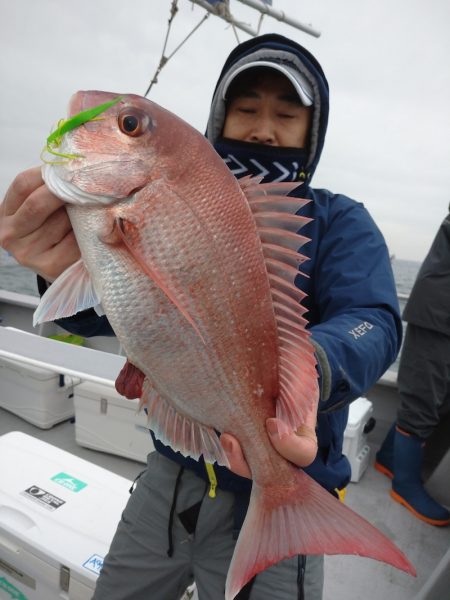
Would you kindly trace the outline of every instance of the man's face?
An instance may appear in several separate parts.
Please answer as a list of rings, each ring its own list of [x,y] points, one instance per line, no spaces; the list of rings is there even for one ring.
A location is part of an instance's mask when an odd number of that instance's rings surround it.
[[[289,80],[283,75],[275,71],[269,71],[256,83],[245,89],[230,101],[225,119],[223,131],[223,136],[231,139],[268,145],[272,146],[301,148],[306,146],[312,115],[312,109],[302,105],[298,96]]]

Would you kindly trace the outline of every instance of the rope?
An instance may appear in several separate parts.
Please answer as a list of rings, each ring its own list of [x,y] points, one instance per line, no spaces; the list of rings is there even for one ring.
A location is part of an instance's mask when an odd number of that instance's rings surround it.
[[[262,24],[265,14],[266,13],[261,13],[259,19],[257,28],[256,32],[258,36],[259,35],[261,28]]]
[[[186,37],[175,49],[171,54],[167,57],[166,62],[171,58],[192,35],[203,23],[209,16],[210,13],[205,13],[204,17],[202,19],[193,29]]]
[[[215,14],[226,21],[226,22],[230,24],[238,44],[240,43],[240,39],[239,39],[232,15],[229,6],[229,0],[224,0],[224,2],[218,3],[215,7]]]
[[[173,0],[171,6],[170,17],[168,21],[168,26],[161,56],[159,64],[151,81],[144,95],[145,98],[149,93],[153,85],[158,82],[158,77],[162,69],[166,64],[174,55],[187,41],[193,34],[205,21],[209,16],[208,11],[201,20],[173,51],[168,57],[164,56],[173,19],[178,11],[177,2],[179,0]]]
[[[165,56],[165,52],[172,23],[172,22],[178,11],[177,4],[178,0],[172,0],[170,12],[170,17],[169,17],[167,30],[162,52],[159,64],[151,81],[144,95],[146,97],[154,83],[157,83],[157,79],[160,72],[163,67],[167,61]]]
[[[238,44],[240,44],[240,42],[235,25],[234,26],[234,22],[231,22],[232,28]]]

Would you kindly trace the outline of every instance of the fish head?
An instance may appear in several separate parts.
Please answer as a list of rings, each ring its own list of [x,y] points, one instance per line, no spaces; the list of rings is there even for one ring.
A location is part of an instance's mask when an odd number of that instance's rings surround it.
[[[43,168],[43,177],[49,188],[61,199],[73,204],[110,204],[129,197],[150,183],[163,177],[167,179],[176,178],[180,165],[176,157],[183,147],[189,146],[188,135],[194,130],[179,118],[146,98],[131,94],[120,95],[101,91],[79,91],[70,100],[67,119],[60,128],[61,134],[58,138],[56,160],[49,160]],[[73,126],[79,116],[107,103],[111,104],[98,115]],[[70,122],[72,127],[64,132],[63,125]]]

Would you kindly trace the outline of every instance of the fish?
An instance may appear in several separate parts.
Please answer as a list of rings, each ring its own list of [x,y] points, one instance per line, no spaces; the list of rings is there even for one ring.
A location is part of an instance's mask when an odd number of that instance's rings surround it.
[[[305,258],[299,251],[308,239],[299,233],[308,220],[299,210],[309,201],[288,195],[298,183],[263,183],[257,178],[236,179],[204,136],[179,117],[148,99],[131,94],[91,91],[75,93],[70,102],[67,121],[48,139],[47,149],[55,156],[43,166],[43,177],[49,189],[65,202],[82,258],[60,275],[43,296],[34,316],[35,323],[66,317],[91,307],[107,317],[128,359],[117,383],[125,395],[139,394],[156,437],[184,455],[229,467],[217,433],[229,433],[238,438],[251,471],[253,483],[248,511],[237,541],[226,579],[225,600],[231,600],[254,575],[285,558],[300,554],[355,554],[383,561],[414,576],[414,567],[391,540],[274,450],[265,427],[267,418],[277,416],[280,436],[296,430],[315,417],[319,398],[318,375],[303,302],[305,295],[294,283]]]

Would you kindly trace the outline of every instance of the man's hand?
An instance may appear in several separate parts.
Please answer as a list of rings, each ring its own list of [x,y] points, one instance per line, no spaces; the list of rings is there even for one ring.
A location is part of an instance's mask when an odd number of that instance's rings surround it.
[[[314,429],[309,424],[300,426],[296,432],[280,436],[278,432],[277,418],[271,418],[266,420],[266,428],[271,442],[274,447],[282,456],[296,465],[302,467],[307,466],[312,463],[317,453],[317,440]],[[250,478],[252,477],[248,464],[245,459],[242,449],[237,439],[232,435],[227,433],[223,433],[220,438],[221,445],[227,456],[230,466],[231,471],[241,476]]]
[[[63,202],[51,193],[45,185],[42,178],[40,166],[20,173],[15,179],[8,190],[0,207],[0,246],[12,254],[19,263],[33,270],[47,280],[52,281],[68,267],[79,259],[80,252]]]

